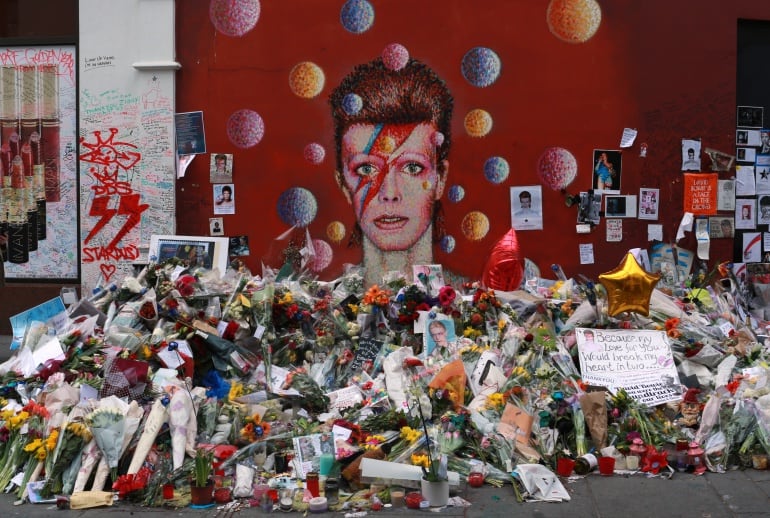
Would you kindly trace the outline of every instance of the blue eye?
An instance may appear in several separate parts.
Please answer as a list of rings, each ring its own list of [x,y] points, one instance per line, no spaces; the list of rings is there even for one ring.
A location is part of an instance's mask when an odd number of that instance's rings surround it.
[[[359,166],[355,169],[356,174],[363,176],[370,176],[378,172],[377,171],[376,167],[368,163],[366,163]]]

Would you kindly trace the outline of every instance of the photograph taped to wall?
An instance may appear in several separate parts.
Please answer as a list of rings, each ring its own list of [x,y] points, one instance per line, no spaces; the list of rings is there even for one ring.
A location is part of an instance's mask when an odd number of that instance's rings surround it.
[[[213,198],[214,214],[235,214],[235,188],[234,184],[213,184]]]
[[[735,194],[738,196],[752,196],[756,194],[756,188],[755,169],[753,165],[738,165],[736,168],[736,173]]]
[[[710,148],[706,148],[705,153],[709,156],[711,163],[709,167],[710,171],[730,171],[735,163],[736,157],[735,155],[731,155],[727,153]],[[700,169],[704,170],[705,168]]]
[[[542,190],[540,185],[528,185],[525,186],[510,187],[511,218],[511,226],[517,230],[539,230],[543,228],[542,199]]]
[[[763,107],[749,106],[737,106],[737,126],[742,127],[761,128],[763,125]]]
[[[219,217],[209,218],[209,227],[211,236],[220,236],[224,235],[223,218]]]
[[[738,129],[736,132],[736,145],[741,146],[759,146],[761,142],[760,137],[760,130],[742,129]]]
[[[734,238],[734,223],[732,217],[712,216],[709,219],[709,237],[713,239],[724,238]]]
[[[758,197],[757,204],[758,202],[757,213],[757,224],[764,225],[770,224],[770,195],[763,195]]]
[[[152,262],[160,262],[175,257],[199,266],[211,269],[217,268],[221,277],[225,273],[228,263],[228,239],[224,237],[190,236],[185,235],[151,235],[148,256]]]
[[[756,221],[755,217],[756,207],[756,200],[752,198],[736,198],[735,219],[735,229],[750,230],[756,228]]]
[[[175,114],[175,124],[177,148],[178,155],[199,154],[206,153],[206,148],[204,124],[202,111],[196,111],[192,112],[184,112]]]
[[[682,166],[681,170],[686,171],[701,171],[701,141],[698,139],[682,139],[681,149],[682,153]]]
[[[79,58],[74,45],[3,46],[4,60],[0,69],[0,121],[1,128],[0,145],[4,150],[27,149],[32,153],[38,152],[43,165],[34,181],[41,189],[35,194],[34,209],[27,211],[19,204],[4,206],[3,223],[11,216],[7,235],[9,242],[7,261],[3,268],[6,280],[47,279],[77,280],[81,273],[78,209],[78,176],[93,167],[98,171],[115,164],[104,164],[109,158],[102,153],[96,135],[83,133],[84,140],[79,149],[77,127],[77,65]],[[106,231],[96,232],[90,243],[82,248],[82,262],[96,263],[115,236]],[[11,179],[13,155],[2,166],[7,181]],[[95,182],[88,195],[104,186]],[[34,238],[26,232],[29,225],[35,229]],[[81,179],[81,186],[91,184]],[[12,193],[18,190],[9,184]],[[11,142],[13,134],[19,139]]]
[[[735,207],[735,181],[731,179],[724,180],[718,180],[717,209],[719,211],[734,211]]]
[[[605,217],[620,218],[632,218],[637,217],[637,202],[636,195],[605,195]]]
[[[639,196],[640,201],[639,206],[638,218],[644,220],[658,220],[659,202],[659,189],[655,188],[646,188],[642,187]]]
[[[756,148],[748,147],[740,147],[736,149],[736,158],[738,162],[743,162],[754,163],[756,158]]]
[[[622,152],[618,150],[613,150],[595,149],[593,152],[593,162],[594,166],[593,173],[593,189],[608,193],[619,193],[621,188]]]
[[[212,153],[210,156],[210,183],[231,183],[233,180],[233,155],[224,153]]]
[[[590,191],[580,193],[580,200],[578,209],[577,224],[599,224],[601,215],[602,195],[592,190]]]
[[[764,194],[770,194],[770,163],[766,164],[759,164],[759,159],[755,169],[755,189],[757,195]],[[763,157],[766,155],[758,155],[758,159]],[[770,159],[770,154],[766,157]]]

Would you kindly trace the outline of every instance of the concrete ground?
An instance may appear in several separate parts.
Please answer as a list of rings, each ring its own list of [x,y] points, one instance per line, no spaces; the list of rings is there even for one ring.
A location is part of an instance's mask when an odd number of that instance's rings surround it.
[[[378,512],[369,512],[368,516],[423,515],[432,512],[446,516],[481,517],[498,517],[518,515],[542,518],[625,517],[642,517],[655,516],[697,518],[757,517],[770,515],[770,471],[745,470],[732,471],[722,474],[710,473],[700,476],[678,472],[670,479],[640,475],[603,477],[596,474],[563,482],[571,496],[571,501],[560,503],[545,503],[537,502],[517,503],[511,485],[499,489],[488,485],[477,489],[463,486],[457,494],[472,504],[467,508],[446,508],[430,511],[387,508]],[[61,511],[51,504],[32,504],[14,505],[15,496],[0,493],[0,518],[23,516],[29,518],[45,517],[56,515],[96,518],[108,515],[141,517],[161,514],[181,516],[188,515],[222,518],[235,514],[263,514],[259,509],[245,509],[235,513],[216,507],[207,510],[160,508],[146,508],[117,501],[114,506],[80,511]],[[0,363],[10,357],[10,337],[0,336]],[[339,513],[321,513],[317,516],[343,516]],[[300,513],[283,513],[275,510],[276,514],[300,516]]]

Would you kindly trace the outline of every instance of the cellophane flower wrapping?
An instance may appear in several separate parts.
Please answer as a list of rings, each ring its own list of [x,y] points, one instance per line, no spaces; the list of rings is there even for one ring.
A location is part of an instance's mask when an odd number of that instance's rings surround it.
[[[120,446],[119,458],[121,459],[139,426],[144,413],[143,409],[138,405],[137,401],[133,400],[122,410],[125,417],[123,437]],[[108,464],[107,458],[103,456],[98,465],[94,478],[93,489],[100,489],[104,487],[111,468]]]
[[[107,462],[107,466],[113,471],[113,479],[115,479],[117,467],[120,460],[123,438],[125,434],[126,416],[121,411],[119,406],[115,405],[110,407],[103,407],[93,412],[86,418],[93,434],[93,437]]]

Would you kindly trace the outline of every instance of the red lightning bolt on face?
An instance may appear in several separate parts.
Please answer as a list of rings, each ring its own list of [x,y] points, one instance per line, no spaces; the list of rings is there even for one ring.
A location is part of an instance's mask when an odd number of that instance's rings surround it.
[[[397,152],[400,147],[411,135],[418,124],[389,125],[376,125],[369,141],[361,153],[379,156],[389,163],[397,156]],[[379,174],[361,177],[355,191],[357,195],[364,190],[364,197],[361,205],[359,217],[378,194],[388,172],[383,170]]]

